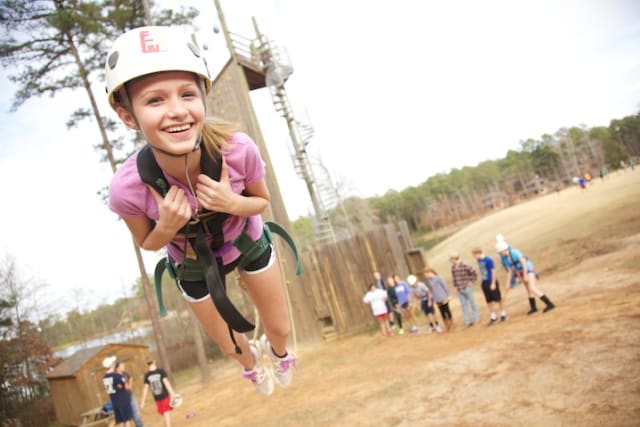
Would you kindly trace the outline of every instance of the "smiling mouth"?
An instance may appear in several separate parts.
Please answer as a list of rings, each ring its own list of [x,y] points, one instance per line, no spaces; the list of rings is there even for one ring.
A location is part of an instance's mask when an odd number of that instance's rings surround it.
[[[185,125],[175,126],[174,126],[166,128],[166,132],[171,133],[177,133],[186,131],[190,129],[192,125],[188,124],[183,124]]]

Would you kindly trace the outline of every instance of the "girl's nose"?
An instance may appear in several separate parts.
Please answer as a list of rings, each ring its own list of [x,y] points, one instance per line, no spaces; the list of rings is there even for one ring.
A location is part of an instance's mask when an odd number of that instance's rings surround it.
[[[168,112],[169,116],[174,117],[181,117],[187,114],[188,111],[183,101],[178,97],[176,98],[170,98],[168,106]]]

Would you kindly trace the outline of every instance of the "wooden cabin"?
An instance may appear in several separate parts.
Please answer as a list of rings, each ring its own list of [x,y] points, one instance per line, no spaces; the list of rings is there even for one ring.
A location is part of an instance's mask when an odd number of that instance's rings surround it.
[[[115,356],[117,360],[125,363],[125,369],[133,379],[133,393],[138,399],[142,392],[143,376],[147,369],[146,362],[151,356],[148,346],[131,344],[114,344],[80,350],[64,360],[51,371],[47,377],[49,383],[51,396],[57,420],[61,423],[67,425],[80,425],[82,421],[80,414],[101,406],[109,400],[102,382],[102,378],[106,371],[102,364],[105,357]]]

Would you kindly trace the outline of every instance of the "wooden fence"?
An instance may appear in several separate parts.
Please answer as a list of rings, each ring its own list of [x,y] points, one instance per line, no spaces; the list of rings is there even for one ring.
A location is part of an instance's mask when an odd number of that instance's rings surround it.
[[[303,287],[306,297],[312,301],[313,313],[309,313],[318,321],[325,338],[331,334],[344,335],[363,330],[375,324],[370,307],[362,302],[362,298],[374,280],[373,273],[378,270],[385,279],[389,275],[398,274],[405,279],[408,274],[423,270],[425,261],[421,250],[413,247],[406,222],[396,224],[389,224],[373,230],[357,234],[350,239],[311,248],[302,254],[302,261],[304,270]]]

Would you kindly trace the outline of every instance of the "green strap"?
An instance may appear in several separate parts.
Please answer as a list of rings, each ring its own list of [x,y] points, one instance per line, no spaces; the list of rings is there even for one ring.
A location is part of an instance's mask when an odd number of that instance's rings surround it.
[[[162,258],[156,265],[154,273],[154,281],[159,308],[159,313],[161,317],[167,316],[167,311],[163,301],[162,290],[162,277],[164,272],[167,268],[167,258]]]
[[[287,243],[293,252],[295,256],[296,260],[296,275],[301,277],[302,273],[302,266],[299,254],[297,248],[293,239],[289,233],[285,229],[275,222],[268,221],[264,223],[267,229],[283,238]]]
[[[272,232],[282,237],[289,246],[294,254],[296,259],[296,276],[302,276],[302,266],[299,254],[293,238],[285,229],[275,222],[267,221],[264,224],[264,231],[257,241],[253,241],[246,232],[246,226],[242,233],[233,241],[233,245],[241,252],[242,259],[238,265],[242,268],[256,259],[261,255],[267,247],[273,243],[273,239]],[[162,277],[166,269],[174,280],[178,275],[173,266],[169,258],[165,257],[160,260],[156,265],[154,275],[154,281],[158,303],[160,316],[163,317],[167,315],[167,311],[163,301],[162,290]],[[189,259],[185,259],[185,264],[180,275],[183,280],[191,281],[204,280],[202,270],[197,266],[197,262]]]

